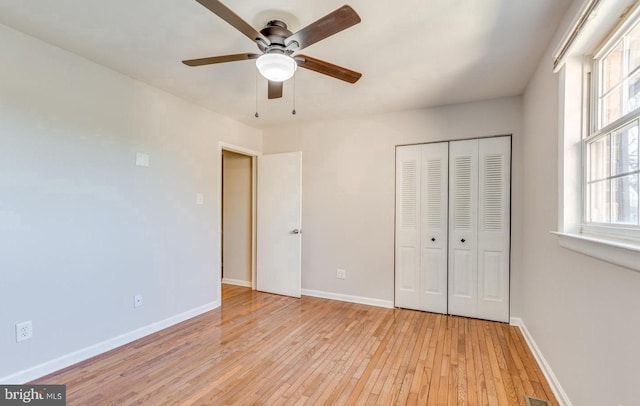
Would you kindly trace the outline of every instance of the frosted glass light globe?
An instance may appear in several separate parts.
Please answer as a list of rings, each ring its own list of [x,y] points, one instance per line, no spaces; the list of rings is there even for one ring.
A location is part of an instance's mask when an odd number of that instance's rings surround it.
[[[256,61],[256,65],[261,75],[271,81],[281,82],[287,80],[293,76],[297,68],[297,64],[291,56],[275,53],[268,53],[260,56]]]

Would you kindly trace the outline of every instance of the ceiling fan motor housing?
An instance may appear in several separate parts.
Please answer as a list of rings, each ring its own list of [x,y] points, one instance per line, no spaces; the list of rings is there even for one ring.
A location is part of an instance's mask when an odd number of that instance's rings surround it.
[[[278,20],[272,20],[267,22],[263,29],[259,32],[270,41],[270,45],[264,45],[261,41],[257,41],[258,46],[264,53],[274,53],[291,54],[295,50],[287,48],[298,48],[296,47],[287,47],[285,43],[286,38],[291,37],[292,32],[288,30],[287,25],[285,22]]]

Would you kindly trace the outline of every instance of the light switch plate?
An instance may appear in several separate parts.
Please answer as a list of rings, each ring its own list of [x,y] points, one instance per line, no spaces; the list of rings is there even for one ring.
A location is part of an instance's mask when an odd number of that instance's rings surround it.
[[[204,203],[204,195],[201,193],[197,193],[196,198],[196,204],[199,205],[203,205]]]
[[[139,152],[137,153],[136,154],[136,165],[139,166],[144,167],[148,167],[149,165],[149,155],[144,153]]]

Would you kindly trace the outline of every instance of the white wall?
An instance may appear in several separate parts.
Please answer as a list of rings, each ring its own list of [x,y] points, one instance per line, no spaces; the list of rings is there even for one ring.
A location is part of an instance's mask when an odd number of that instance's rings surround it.
[[[395,145],[419,143],[505,134],[513,134],[514,156],[513,227],[517,235],[520,225],[520,194],[521,97],[513,97],[481,102],[422,110],[317,123],[306,123],[265,129],[263,153],[271,153],[301,150],[303,155],[303,209],[302,288],[306,289],[382,300],[392,304],[394,292],[394,213]],[[345,280],[336,279],[336,268],[344,268],[348,272]],[[517,289],[518,272],[514,268],[512,288]],[[514,259],[519,249],[519,241],[514,239]],[[514,299],[513,305],[516,313],[518,304]]]
[[[262,133],[5,27],[0,25],[0,48],[6,56],[0,65],[0,378],[195,308],[219,302],[219,205],[219,139],[260,151]],[[15,323],[32,319],[34,339],[16,344]],[[150,154],[150,168],[134,166],[137,151]],[[144,306],[133,310],[133,295],[144,294]],[[197,207],[195,200],[197,192],[204,192],[205,204]]]
[[[252,158],[247,156],[223,150],[223,254],[224,276],[223,281],[233,283],[245,282],[249,287],[251,282],[252,244]]]
[[[558,175],[558,120],[559,76],[551,72],[551,47],[542,60],[526,91],[524,98],[524,156],[523,198],[524,212],[522,228],[522,318],[569,398],[574,405],[636,405],[640,396],[640,322],[640,273],[619,267],[561,248],[556,237],[548,232],[557,229]],[[565,21],[570,21],[573,15],[568,15]]]

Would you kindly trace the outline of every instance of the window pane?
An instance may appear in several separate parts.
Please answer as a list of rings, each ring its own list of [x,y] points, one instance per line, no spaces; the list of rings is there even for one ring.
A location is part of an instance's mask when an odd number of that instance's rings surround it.
[[[625,114],[634,110],[640,107],[640,72],[631,77],[627,82],[628,91],[628,95],[627,102],[625,108]]]
[[[588,181],[602,179],[610,176],[610,159],[609,136],[605,136],[592,143],[588,144],[589,152],[589,160],[590,172]]]
[[[637,24],[633,30],[628,34],[629,54],[629,72],[633,72],[633,70],[640,66],[640,24]]]
[[[621,82],[623,75],[623,62],[623,51],[623,45],[621,41],[602,61],[603,77],[603,94]]]
[[[626,128],[619,132],[613,134],[611,146],[612,150],[612,175],[622,174],[638,170],[638,126],[636,121],[634,125]]]
[[[622,116],[622,96],[621,87],[618,87],[602,99],[602,119],[603,121],[600,127],[604,127]]]
[[[612,197],[612,223],[621,224],[634,225],[638,225],[638,174],[634,174],[613,179],[611,187]]]
[[[590,198],[589,203],[589,221],[593,222],[606,223],[610,223],[610,180],[605,180],[590,184],[589,187]]]

